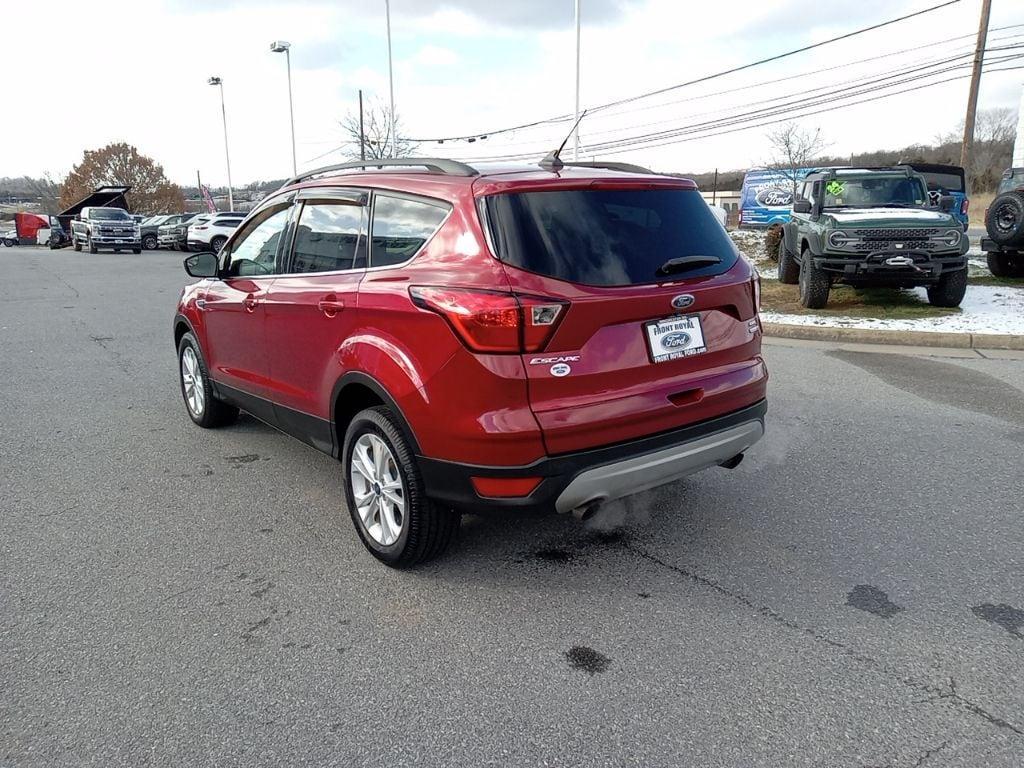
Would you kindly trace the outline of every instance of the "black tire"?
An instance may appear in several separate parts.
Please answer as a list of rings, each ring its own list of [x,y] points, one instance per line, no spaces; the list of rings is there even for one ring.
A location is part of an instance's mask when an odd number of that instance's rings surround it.
[[[400,568],[410,567],[438,556],[447,549],[457,534],[461,517],[456,511],[437,504],[425,495],[424,486],[414,454],[395,415],[387,407],[375,407],[359,412],[349,425],[344,439],[342,457],[346,502],[354,525],[364,545],[372,555],[391,567]],[[394,542],[386,546],[377,541],[369,532],[360,517],[355,501],[351,465],[353,451],[358,440],[366,434],[372,434],[381,439],[390,450],[401,481],[406,504],[399,534]]]
[[[132,250],[133,254],[137,255],[141,254],[142,250],[141,248],[133,248]]]
[[[800,266],[796,262],[794,256],[787,250],[784,238],[780,240],[778,254],[778,279],[780,283],[792,285],[798,284],[799,280]]]
[[[199,345],[192,333],[185,333],[178,344],[178,367],[180,388],[187,412],[194,423],[203,428],[216,428],[232,424],[238,417],[239,409],[216,398],[212,388],[212,383]],[[203,408],[194,410],[189,401],[183,369],[183,359],[186,349],[191,349],[195,356],[200,374],[203,399]]]
[[[929,303],[934,306],[950,308],[959,306],[964,298],[968,282],[968,270],[965,268],[943,274],[935,285],[927,289]]]
[[[82,252],[82,244],[79,238],[76,236],[73,241],[73,247],[74,251],[78,252]]]
[[[997,196],[987,210],[985,218],[986,229],[989,236],[995,243],[1006,246],[1024,245],[1024,193],[1018,192],[1007,192]]]
[[[830,290],[830,278],[824,270],[814,267],[810,248],[803,248],[798,278],[800,302],[803,307],[814,309],[826,307]]]
[[[991,252],[987,254],[987,262],[990,273],[995,277],[1010,278],[1024,278],[1024,254],[996,253]]]
[[[158,242],[156,236],[152,235],[146,235],[142,240],[142,248],[148,250],[158,250]]]
[[[91,235],[87,240],[88,250],[90,254],[97,254],[98,250],[97,246],[93,243]]]
[[[217,236],[212,239],[210,244],[211,250],[215,253],[219,253],[221,249],[226,242],[227,238],[223,236]]]

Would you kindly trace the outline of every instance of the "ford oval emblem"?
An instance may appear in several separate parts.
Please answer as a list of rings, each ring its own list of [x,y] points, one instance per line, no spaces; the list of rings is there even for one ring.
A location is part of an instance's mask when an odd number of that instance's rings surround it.
[[[695,297],[689,294],[682,294],[674,297],[671,301],[671,306],[676,309],[685,309],[693,305],[696,301]]]
[[[683,332],[676,332],[665,335],[660,341],[664,349],[673,349],[684,348],[689,345],[691,338],[690,334]]]
[[[784,189],[774,188],[768,188],[758,191],[755,197],[755,202],[762,207],[776,208],[781,207],[790,207],[793,202],[793,193]]]

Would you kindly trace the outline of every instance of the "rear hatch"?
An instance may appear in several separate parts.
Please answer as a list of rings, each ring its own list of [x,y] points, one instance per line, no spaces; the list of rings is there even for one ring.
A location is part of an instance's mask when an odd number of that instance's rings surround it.
[[[478,198],[492,251],[503,263],[511,287],[523,306],[525,331],[535,343],[522,357],[528,380],[530,402],[550,454],[573,452],[659,433],[728,413],[763,399],[765,372],[760,356],[760,332],[755,309],[756,277],[691,183],[679,179],[595,179],[521,191],[517,187]],[[547,324],[546,338],[536,335]]]

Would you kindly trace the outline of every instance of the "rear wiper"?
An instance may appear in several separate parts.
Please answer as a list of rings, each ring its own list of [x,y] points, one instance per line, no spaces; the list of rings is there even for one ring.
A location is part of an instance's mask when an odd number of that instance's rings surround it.
[[[674,258],[667,261],[656,270],[656,274],[661,275],[667,275],[680,272],[692,270],[721,263],[720,257],[709,255],[692,255]]]

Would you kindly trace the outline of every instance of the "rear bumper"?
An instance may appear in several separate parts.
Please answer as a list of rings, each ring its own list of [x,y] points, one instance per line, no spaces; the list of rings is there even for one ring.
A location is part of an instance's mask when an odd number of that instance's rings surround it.
[[[1004,246],[996,243],[989,238],[982,238],[980,241],[980,246],[981,250],[987,253],[998,253],[1017,254],[1021,253],[1021,248],[1009,246]]]
[[[527,512],[567,512],[598,500],[612,500],[655,487],[719,464],[748,449],[763,436],[767,402],[761,402],[722,416],[665,433],[591,450],[545,458],[526,466],[508,467],[479,466],[418,457],[428,497],[463,511],[484,512],[498,508],[518,509]],[[529,496],[508,498],[485,498],[477,494],[471,481],[473,477],[496,478],[541,477],[541,481]]]

